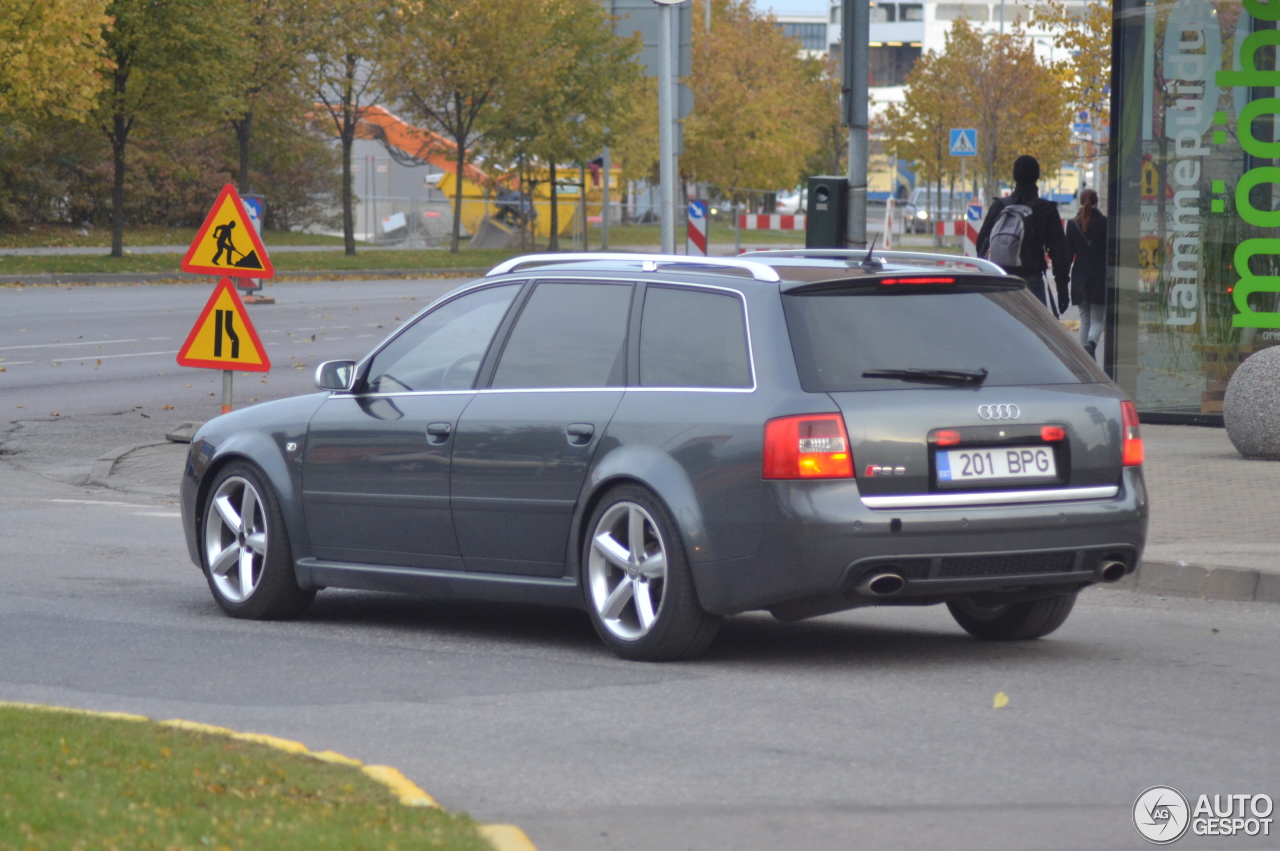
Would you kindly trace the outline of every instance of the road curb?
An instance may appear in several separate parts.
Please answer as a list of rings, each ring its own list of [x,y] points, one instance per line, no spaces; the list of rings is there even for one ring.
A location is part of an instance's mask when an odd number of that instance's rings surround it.
[[[209,284],[208,278],[182,275],[175,273],[101,273],[69,274],[45,273],[25,275],[0,275],[0,285],[57,286],[119,285],[153,283],[184,284]],[[297,280],[337,280],[353,278],[368,279],[461,277],[480,277],[487,273],[492,266],[476,267],[451,267],[431,269],[308,270],[278,272],[270,281]]]
[[[1280,603],[1280,574],[1248,568],[1221,566],[1205,566],[1182,562],[1154,562],[1142,561],[1134,573],[1111,586],[1151,594],[1230,601]]]
[[[312,751],[299,742],[265,734],[239,732],[228,728],[180,719],[158,721],[146,716],[128,713],[98,711],[33,703],[0,701],[0,707],[15,708],[126,721],[155,723],[160,726],[213,735],[259,744],[288,753],[305,756],[326,762],[358,768],[367,776],[386,787],[403,806],[440,808],[435,799],[411,781],[397,769],[383,765],[366,765],[357,760],[329,750],[318,752]],[[479,834],[497,851],[538,851],[520,828],[512,824],[477,825]]]

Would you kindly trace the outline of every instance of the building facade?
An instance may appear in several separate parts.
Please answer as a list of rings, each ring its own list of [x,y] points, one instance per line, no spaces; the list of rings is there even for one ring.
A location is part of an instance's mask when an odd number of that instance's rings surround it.
[[[1280,5],[1252,0],[1115,0],[1110,206],[1114,297],[1109,321],[1108,368],[1148,420],[1220,422],[1224,389],[1240,362],[1261,349],[1280,343],[1280,194],[1280,140],[1275,119],[1280,110],[1276,56]]]

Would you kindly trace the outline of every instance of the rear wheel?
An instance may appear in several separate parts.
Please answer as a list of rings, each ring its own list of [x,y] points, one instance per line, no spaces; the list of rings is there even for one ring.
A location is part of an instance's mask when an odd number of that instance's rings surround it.
[[[234,462],[221,469],[210,486],[203,510],[202,563],[213,596],[222,609],[232,616],[255,619],[292,618],[304,613],[316,592],[299,588],[293,566],[287,530],[274,491],[256,467],[244,462]]]
[[[1044,599],[1001,605],[989,605],[966,598],[948,602],[947,606],[957,623],[974,637],[986,640],[1031,640],[1050,634],[1063,624],[1073,608],[1077,595],[1073,593]]]
[[[601,639],[618,655],[628,659],[653,661],[692,657],[702,652],[714,640],[721,618],[704,612],[698,602],[684,549],[670,515],[660,501],[648,491],[638,486],[621,486],[608,492],[590,518],[582,559],[583,581],[588,610]]]

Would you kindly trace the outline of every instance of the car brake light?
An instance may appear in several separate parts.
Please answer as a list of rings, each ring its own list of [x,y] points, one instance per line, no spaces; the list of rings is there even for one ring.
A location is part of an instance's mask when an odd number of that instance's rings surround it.
[[[955,284],[955,277],[905,277],[886,279],[879,282],[884,285],[909,284],[923,285],[936,284]]]
[[[934,442],[939,446],[949,446],[958,445],[961,441],[961,436],[959,432],[954,430],[939,430],[934,435]]]
[[[763,474],[765,479],[834,478],[852,478],[854,468],[843,418],[841,414],[809,414],[769,420],[765,427]]]
[[[1057,426],[1043,426],[1041,429],[1041,440],[1048,442],[1055,442],[1064,440],[1066,436],[1065,428]]]
[[[1121,407],[1123,430],[1123,444],[1122,457],[1124,466],[1138,466],[1142,464],[1144,459],[1144,445],[1140,436],[1139,419],[1134,404],[1130,401],[1121,401]]]

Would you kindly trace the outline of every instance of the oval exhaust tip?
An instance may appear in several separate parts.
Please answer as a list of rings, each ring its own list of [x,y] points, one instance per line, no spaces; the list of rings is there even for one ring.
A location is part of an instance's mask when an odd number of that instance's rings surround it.
[[[1126,564],[1122,561],[1108,559],[1101,563],[1098,573],[1103,582],[1112,583],[1118,581],[1124,577],[1126,570]]]
[[[860,582],[858,588],[860,593],[880,597],[891,596],[900,592],[905,586],[905,580],[901,575],[893,573],[878,573],[869,576]]]

